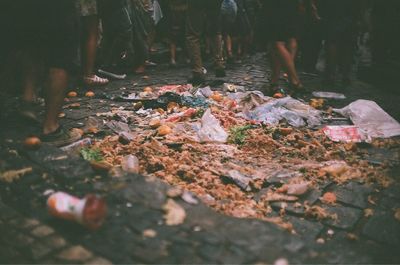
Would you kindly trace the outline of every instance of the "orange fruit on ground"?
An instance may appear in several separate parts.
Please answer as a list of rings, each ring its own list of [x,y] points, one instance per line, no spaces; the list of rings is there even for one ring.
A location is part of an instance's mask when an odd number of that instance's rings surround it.
[[[86,92],[85,96],[88,97],[92,97],[96,94],[92,91],[87,91],[89,92]]]
[[[337,200],[337,199],[336,195],[332,192],[327,192],[323,195],[322,200],[323,202],[329,204],[334,204]]]
[[[154,91],[153,90],[151,87],[145,87],[143,91],[146,92],[150,93]]]
[[[34,150],[38,149],[41,145],[41,141],[38,137],[34,136],[30,136],[32,137],[27,137],[24,141],[24,146],[29,149]]]
[[[283,98],[284,96],[282,93],[278,92],[274,94],[273,97],[274,98]]]
[[[69,98],[70,97],[76,97],[77,96],[77,92],[73,91],[71,91],[67,94]]]
[[[158,127],[157,131],[159,136],[164,136],[172,132],[172,130],[169,126],[165,125],[161,125],[163,126]]]

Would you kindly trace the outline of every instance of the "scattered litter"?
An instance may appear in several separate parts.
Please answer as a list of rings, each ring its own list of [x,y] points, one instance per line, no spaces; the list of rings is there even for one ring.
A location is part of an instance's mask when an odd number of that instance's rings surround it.
[[[336,195],[332,192],[328,192],[324,193],[324,194],[321,199],[322,202],[328,204],[335,204],[337,200],[337,199]]]
[[[288,195],[292,195],[299,196],[305,194],[308,190],[308,183],[301,183],[297,184],[291,184],[287,185],[287,193]]]
[[[79,154],[80,150],[86,147],[88,147],[92,144],[92,140],[89,138],[85,138],[69,145],[65,146],[59,149],[69,154]]]
[[[126,74],[118,75],[120,74],[111,73],[111,72],[100,69],[99,68],[98,72],[103,75],[107,77],[119,80],[121,80],[125,79],[127,75]]]
[[[346,143],[353,142],[362,142],[367,140],[367,137],[355,126],[327,126],[322,129],[322,130],[325,134],[330,139],[335,142],[348,142]]]
[[[224,83],[223,86],[223,90],[227,92],[233,93],[240,92],[244,92],[245,90],[244,86],[240,86],[232,84],[226,83]]]
[[[369,217],[373,216],[374,214],[374,210],[370,208],[366,208],[368,209],[364,209],[364,217],[368,218]]]
[[[289,265],[289,263],[287,259],[283,258],[281,258],[277,259],[274,263],[274,265]]]
[[[76,222],[82,225],[91,230],[95,230],[99,229],[102,225],[105,219],[107,213],[107,209],[105,201],[101,198],[95,195],[91,194],[87,195],[82,199],[75,197],[63,192],[57,192],[49,196],[47,202],[48,210],[51,215],[58,218]]]
[[[365,100],[357,100],[346,107],[342,109],[334,109],[335,112],[339,113],[345,117],[350,118],[354,124],[356,126],[360,129],[362,133],[369,137],[374,138],[387,138],[400,135],[400,124],[393,118],[388,114],[373,101]]]
[[[171,198],[175,198],[180,196],[184,194],[183,193],[182,189],[181,189],[177,187],[173,187],[167,190],[167,196]]]
[[[332,92],[314,92],[311,94],[315,97],[321,98],[336,99],[346,99],[346,96],[344,94]]]
[[[400,222],[400,208],[399,208],[395,209],[395,211],[394,216],[396,220]]]
[[[123,170],[128,173],[138,174],[139,172],[140,167],[138,158],[136,156],[132,155],[128,155],[122,158],[121,165]]]
[[[179,225],[183,223],[186,217],[186,213],[183,207],[181,206],[173,200],[172,199],[168,199],[166,204],[163,206],[163,210],[166,212],[164,216],[165,221],[168,226],[174,226]]]
[[[147,229],[142,232],[143,237],[148,238],[155,238],[157,236],[157,232],[155,230],[151,229]]]
[[[0,177],[0,180],[4,182],[11,183],[15,181],[20,179],[20,177],[24,176],[24,175],[32,172],[33,171],[32,167],[28,167],[18,170],[11,170],[3,172]]]
[[[251,191],[251,187],[249,185],[252,179],[244,175],[238,171],[236,170],[231,170],[229,171],[228,172],[227,177],[230,179],[242,189],[245,191]]]
[[[182,195],[181,196],[182,199],[186,202],[190,204],[191,204],[195,205],[199,203],[196,197],[190,192],[184,191]]]
[[[224,143],[227,141],[228,135],[225,131],[220,125],[220,123],[211,112],[211,110],[207,109],[203,116],[201,120],[201,127],[198,133],[199,138],[201,142],[217,142]]]

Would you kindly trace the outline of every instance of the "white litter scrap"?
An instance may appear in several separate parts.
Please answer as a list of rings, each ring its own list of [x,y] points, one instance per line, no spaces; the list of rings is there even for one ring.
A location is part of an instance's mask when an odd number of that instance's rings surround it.
[[[320,92],[314,92],[311,94],[315,97],[319,98],[334,99],[346,99],[346,97],[345,95],[341,93],[329,92],[322,92],[318,91]]]
[[[393,118],[388,114],[377,104],[373,101],[365,100],[358,100],[353,102],[344,108],[340,109],[334,109],[334,111],[344,116],[345,117],[350,118],[354,125],[358,127],[362,133],[372,138],[388,138],[400,135],[400,124]]]

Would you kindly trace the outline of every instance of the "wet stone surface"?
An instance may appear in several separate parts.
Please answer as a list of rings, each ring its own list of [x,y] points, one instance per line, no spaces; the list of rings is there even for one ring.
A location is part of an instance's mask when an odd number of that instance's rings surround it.
[[[21,146],[21,140],[31,134],[38,134],[40,127],[28,126],[12,117],[4,119],[0,133],[0,170],[32,167],[34,171],[9,184],[0,183],[0,263],[80,263],[84,264],[139,263],[196,263],[200,264],[221,263],[249,263],[272,264],[281,257],[293,263],[399,263],[400,223],[394,216],[394,210],[399,208],[400,186],[398,181],[376,193],[376,187],[351,181],[340,185],[321,181],[320,185],[299,198],[299,202],[322,206],[328,213],[336,215],[337,219],[316,220],[305,215],[305,209],[292,202],[271,202],[271,216],[280,216],[284,207],[285,220],[291,223],[296,234],[271,223],[259,220],[233,218],[218,213],[201,203],[194,205],[177,198],[172,199],[186,210],[186,218],[182,224],[175,226],[166,226],[163,207],[168,198],[167,192],[171,187],[163,182],[138,175],[128,175],[117,178],[95,173],[87,162],[78,157],[70,156],[58,149],[43,145],[38,151],[28,151]],[[63,109],[67,116],[62,120],[65,127],[83,127],[86,118],[99,112],[107,112],[112,107],[129,106],[129,103],[113,101],[103,95],[117,96],[126,90],[139,91],[148,85],[184,83],[190,72],[187,68],[170,69],[167,65],[162,65],[149,71],[149,80],[132,75],[126,80],[113,82],[106,87],[95,91],[101,98],[79,98],[68,103],[79,102],[82,106],[77,109]],[[78,225],[50,217],[46,209],[46,202],[43,192],[49,189],[62,190],[81,197],[88,193],[97,193],[105,197],[108,207],[108,216],[102,228],[95,232],[90,232]],[[228,77],[222,81],[245,85],[247,90],[260,89],[268,83],[265,56],[258,53],[243,64],[230,67],[227,72]],[[372,87],[357,81],[346,93],[347,99],[339,104],[345,105],[357,98],[365,98],[375,100],[398,119],[400,113],[392,105],[396,95],[374,97],[378,92]],[[279,177],[268,178],[265,188],[255,196],[255,202],[269,189],[279,187],[286,182]],[[333,191],[337,196],[338,202],[335,206],[321,204],[319,199],[325,191]],[[306,85],[320,91],[320,80],[305,79]],[[363,211],[368,208],[373,209],[373,214],[367,217]],[[372,204],[368,197],[372,195],[377,197]],[[211,78],[210,82],[221,83],[221,81]],[[145,230],[152,230],[150,238]]]

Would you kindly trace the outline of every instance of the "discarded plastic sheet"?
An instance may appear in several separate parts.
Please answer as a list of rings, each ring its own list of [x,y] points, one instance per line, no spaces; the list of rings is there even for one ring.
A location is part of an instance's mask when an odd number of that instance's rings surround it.
[[[215,142],[226,143],[227,139],[228,139],[228,135],[225,131],[221,126],[219,120],[217,120],[213,114],[212,114],[210,109],[207,109],[207,110],[204,114],[201,120],[201,128],[198,132],[198,134],[200,142]]]
[[[113,131],[118,134],[124,132],[131,132],[131,131],[128,124],[126,123],[112,120],[112,121],[107,122],[106,125],[109,128]]]
[[[358,128],[355,126],[327,126],[322,129],[322,130],[327,137],[331,140],[335,142],[362,142],[367,140],[367,137],[360,132]]]
[[[186,191],[185,190],[181,196],[182,199],[186,202],[190,204],[191,204],[195,205],[199,203],[198,199],[190,192]]]
[[[273,99],[268,102],[261,105],[257,107],[253,110],[247,111],[243,111],[244,118],[257,121],[262,122],[267,124],[276,125],[283,119],[287,120],[289,124],[295,127],[301,127],[306,125],[305,120],[310,127],[314,127],[320,125],[322,120],[321,112],[301,102],[290,97],[286,97],[281,99]]]
[[[344,99],[347,97],[344,94],[332,92],[314,92],[311,94],[315,97],[321,98],[334,99]]]
[[[74,154],[78,155],[80,151],[82,148],[90,146],[92,144],[92,140],[89,138],[85,138],[69,145],[65,146],[59,149],[69,154]]]
[[[17,170],[11,170],[4,172],[0,175],[0,180],[4,182],[10,183],[14,181],[19,179],[22,176],[33,171],[32,167],[28,167],[23,169]]]
[[[244,86],[239,86],[234,84],[224,83],[223,86],[223,90],[227,92],[233,93],[240,92],[244,92],[245,90]]]
[[[227,175],[226,177],[227,177],[230,179],[242,189],[245,191],[251,191],[251,187],[249,185],[252,179],[244,175],[238,171],[236,170],[230,170]]]
[[[387,138],[395,136],[400,135],[400,124],[393,118],[388,114],[373,101],[365,100],[358,100],[341,109],[334,109],[334,111],[342,115],[351,119],[354,125],[358,127],[360,131],[368,137],[375,138]]]
[[[101,227],[105,219],[107,213],[107,209],[105,201],[97,196],[92,194],[87,195],[82,199],[75,197],[63,192],[57,192],[48,197],[47,203],[48,209],[50,214],[58,218],[76,222],[81,224],[91,230],[96,230]]]
[[[136,156],[132,155],[128,155],[124,157],[121,162],[121,166],[124,171],[130,173],[138,174],[139,172],[140,167],[138,158]]]

